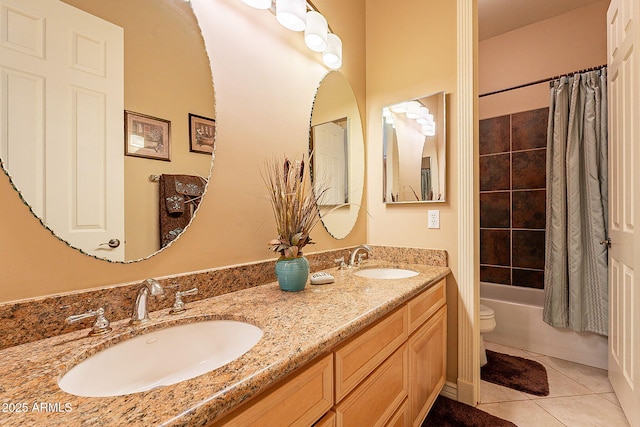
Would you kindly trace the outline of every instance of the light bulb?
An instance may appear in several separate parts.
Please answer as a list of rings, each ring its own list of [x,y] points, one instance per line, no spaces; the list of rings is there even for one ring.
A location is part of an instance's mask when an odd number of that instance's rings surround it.
[[[327,20],[319,12],[313,11],[309,11],[306,15],[305,44],[313,51],[320,52],[325,50],[327,46],[328,26]]]
[[[390,109],[395,113],[406,113],[407,111],[407,104],[406,102],[402,102],[391,106]]]
[[[407,109],[406,116],[410,119],[417,119],[419,116],[419,112],[420,104],[416,101],[411,101],[407,103]]]
[[[327,37],[327,47],[323,53],[323,60],[324,64],[333,69],[337,69],[341,67],[342,63],[342,41],[336,34],[330,33]]]
[[[254,8],[264,10],[269,9],[271,6],[271,0],[240,0],[244,3]]]
[[[305,20],[306,14],[306,0],[276,0],[276,18],[280,24],[284,26],[284,27],[293,31],[304,31],[306,26]]]

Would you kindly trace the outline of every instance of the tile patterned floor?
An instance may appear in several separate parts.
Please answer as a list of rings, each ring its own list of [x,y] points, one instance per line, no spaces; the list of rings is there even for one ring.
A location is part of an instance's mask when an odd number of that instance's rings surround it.
[[[481,380],[481,388],[479,409],[515,423],[519,427],[589,427],[593,426],[614,427],[625,427],[629,426],[608,380],[606,370],[595,368],[489,342],[485,342],[486,348],[494,351],[535,360],[544,365],[547,371],[550,391],[549,397],[538,397]]]

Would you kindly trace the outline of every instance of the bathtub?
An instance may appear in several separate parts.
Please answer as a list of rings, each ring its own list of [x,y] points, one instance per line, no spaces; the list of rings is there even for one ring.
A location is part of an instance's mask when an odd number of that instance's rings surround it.
[[[551,327],[542,320],[543,315],[544,295],[543,290],[481,282],[480,287],[480,303],[495,310],[496,328],[492,333],[484,334],[484,340],[541,354],[600,368],[607,369],[608,344],[607,338],[593,333],[578,333],[568,329]]]

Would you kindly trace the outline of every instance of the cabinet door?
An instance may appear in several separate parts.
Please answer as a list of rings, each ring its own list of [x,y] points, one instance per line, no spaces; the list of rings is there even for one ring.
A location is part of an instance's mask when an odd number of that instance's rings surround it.
[[[340,401],[375,369],[379,365],[402,344],[406,341],[408,334],[408,325],[407,308],[404,306],[376,323],[342,345],[335,351],[335,396],[336,402]]]
[[[409,369],[410,389],[409,394],[411,417],[414,426],[420,426],[445,383],[446,371],[446,306],[444,306],[413,334],[408,340],[409,360]]]
[[[337,418],[337,427],[363,426],[370,427],[384,426],[389,422],[407,396],[408,384],[408,359],[406,343],[385,361],[368,377],[335,407]]]
[[[328,355],[289,378],[244,407],[215,423],[214,426],[234,426],[243,427],[254,426],[258,427],[269,426],[310,426],[321,418],[331,407],[333,403],[332,393],[333,385],[333,370],[332,355]]]
[[[411,427],[410,413],[410,409],[408,400],[405,400],[391,418],[385,425],[385,427]]]
[[[319,420],[315,425],[314,423],[314,427],[336,427],[336,415],[334,411],[328,411],[323,418]]]

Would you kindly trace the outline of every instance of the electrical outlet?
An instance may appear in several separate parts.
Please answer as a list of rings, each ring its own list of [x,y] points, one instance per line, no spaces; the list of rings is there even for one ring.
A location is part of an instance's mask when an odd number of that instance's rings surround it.
[[[428,210],[428,228],[431,229],[439,229],[440,227],[440,211],[438,210]]]

